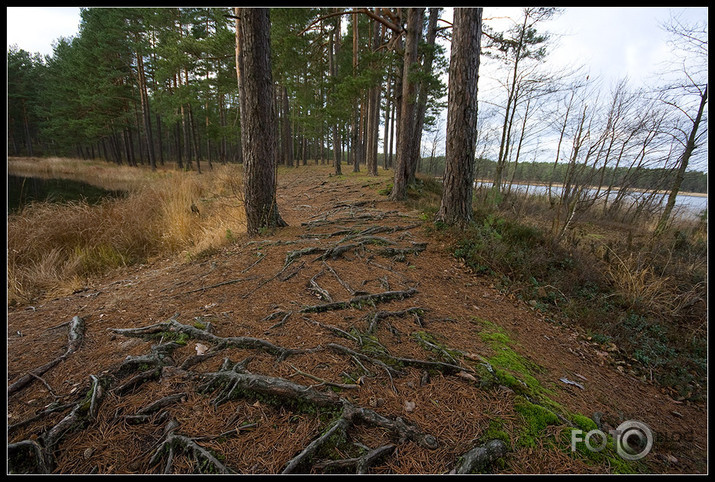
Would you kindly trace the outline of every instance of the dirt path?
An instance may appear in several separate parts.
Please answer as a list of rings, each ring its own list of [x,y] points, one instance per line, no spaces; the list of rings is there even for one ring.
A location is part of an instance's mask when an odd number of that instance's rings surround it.
[[[517,353],[542,392],[565,413],[603,414],[604,430],[626,420],[644,421],[656,434],[655,445],[638,467],[649,472],[705,472],[707,447],[705,407],[675,402],[655,387],[621,372],[610,362],[608,353],[580,338],[572,329],[549,322],[528,306],[491,289],[488,280],[468,274],[437,239],[427,233],[420,215],[376,193],[388,178],[328,177],[325,168],[300,169],[279,179],[278,204],[289,227],[255,240],[243,238],[222,250],[191,261],[158,260],[147,266],[128,268],[91,283],[85,291],[34,306],[8,310],[8,384],[68,352],[68,324],[76,315],[84,320],[82,343],[77,349],[8,397],[9,444],[30,471],[37,460],[56,473],[192,473],[198,470],[246,473],[314,472],[367,470],[371,473],[447,473],[460,465],[462,455],[492,439],[494,424],[508,437],[508,453],[496,463],[481,465],[480,470],[502,473],[605,473],[616,469],[611,462],[573,455],[563,434],[569,420],[547,426],[528,444],[523,415],[516,407],[531,395],[484,371],[485,360],[500,360],[499,354]],[[509,343],[499,347],[494,329]]]

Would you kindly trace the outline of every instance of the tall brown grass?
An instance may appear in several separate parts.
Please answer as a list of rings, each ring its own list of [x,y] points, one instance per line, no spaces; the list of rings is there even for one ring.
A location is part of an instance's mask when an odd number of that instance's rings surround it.
[[[132,188],[125,198],[108,199],[97,205],[89,205],[83,202],[64,204],[32,203],[18,213],[8,216],[8,303],[28,303],[42,296],[55,296],[75,290],[84,284],[89,276],[100,274],[117,267],[146,262],[157,256],[180,255],[185,259],[229,243],[245,231],[245,214],[240,194],[241,166],[219,166],[210,172],[199,175],[194,172],[167,171],[154,173],[146,169],[117,167],[110,164],[94,162],[95,173],[83,172],[82,161],[60,160],[65,176],[99,185],[94,176],[103,177],[103,188],[115,189],[124,182]],[[198,213],[191,209],[192,204],[198,208]],[[75,176],[71,169],[79,170]]]

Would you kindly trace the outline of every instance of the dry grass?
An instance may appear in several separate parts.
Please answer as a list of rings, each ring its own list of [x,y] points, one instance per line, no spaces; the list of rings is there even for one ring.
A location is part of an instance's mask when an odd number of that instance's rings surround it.
[[[26,303],[41,296],[53,296],[72,291],[81,286],[90,275],[99,274],[116,267],[145,262],[153,257],[182,253],[190,257],[226,244],[245,231],[245,216],[241,196],[241,170],[239,166],[219,166],[212,172],[199,175],[192,172],[167,171],[152,173],[148,169],[120,167],[94,161],[89,168],[81,160],[44,160],[19,162],[25,173],[54,175],[62,171],[65,177],[88,182],[100,176],[105,188],[116,189],[118,185],[132,185],[131,190],[125,198],[106,200],[95,207],[82,202],[68,204],[34,203],[8,218],[8,302]],[[198,208],[198,214],[191,209],[192,204]],[[72,169],[78,169],[74,177]]]

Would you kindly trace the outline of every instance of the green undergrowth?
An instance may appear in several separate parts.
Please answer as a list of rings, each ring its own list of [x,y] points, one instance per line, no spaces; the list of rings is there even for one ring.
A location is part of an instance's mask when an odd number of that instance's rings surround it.
[[[447,243],[449,252],[467,266],[472,273],[489,278],[500,291],[512,294],[557,323],[567,323],[586,333],[609,339],[620,348],[620,357],[629,364],[629,374],[641,378],[652,378],[675,391],[675,399],[704,400],[707,386],[707,345],[704,324],[707,293],[705,235],[696,230],[686,235],[684,230],[678,230],[654,248],[620,239],[615,231],[608,240],[600,233],[610,227],[607,220],[595,220],[573,229],[565,239],[554,243],[542,218],[524,215],[520,217],[492,206],[475,204],[472,223],[464,229],[451,228],[440,223],[427,223],[428,233]],[[407,202],[422,212],[421,219],[431,222],[439,205],[428,193]],[[625,226],[642,237],[650,236],[644,226]]]

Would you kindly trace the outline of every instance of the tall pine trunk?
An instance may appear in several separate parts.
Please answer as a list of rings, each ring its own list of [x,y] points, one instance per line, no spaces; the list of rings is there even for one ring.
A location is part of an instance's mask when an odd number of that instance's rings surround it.
[[[404,61],[402,80],[402,104],[398,137],[398,146],[393,188],[390,196],[391,200],[401,201],[406,199],[410,165],[410,157],[414,149],[413,144],[415,140],[415,125],[416,87],[415,82],[410,79],[410,72],[414,70],[418,60],[418,45],[420,41],[424,8],[409,8],[408,13],[407,28],[405,44]]]
[[[269,10],[265,8],[236,8],[236,61],[239,90],[241,129],[241,142],[243,150],[244,170],[244,200],[248,235],[257,235],[261,229],[287,225],[279,214],[276,200],[276,168],[274,154],[276,143],[276,125],[273,104],[273,87],[270,51],[270,27]]]
[[[446,163],[443,184],[444,188],[440,207],[435,219],[447,224],[466,225],[471,220],[474,164],[477,132],[477,107],[478,75],[480,59],[480,40],[482,29],[482,8],[455,8],[452,47],[449,72],[448,106],[446,140]]]

